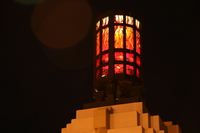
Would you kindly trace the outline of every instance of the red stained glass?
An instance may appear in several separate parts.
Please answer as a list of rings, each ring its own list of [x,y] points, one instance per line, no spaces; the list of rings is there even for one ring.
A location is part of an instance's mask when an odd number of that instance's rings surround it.
[[[123,64],[115,64],[114,66],[115,70],[115,74],[122,73],[123,73]]]
[[[108,62],[109,58],[108,54],[104,54],[103,56],[102,54],[102,62],[104,63]]]
[[[140,71],[137,67],[136,72],[136,77],[140,77]]]
[[[114,39],[115,43],[115,48],[123,48],[123,26],[116,26],[114,27],[115,31]]]
[[[132,49],[134,48],[133,41],[133,37],[134,39],[133,32],[133,28],[131,27],[126,26],[126,49],[134,50]]]
[[[104,66],[103,68],[102,66],[102,77],[106,76],[107,74],[108,76],[108,66]]]
[[[127,16],[126,17],[126,24],[134,25],[133,24],[133,17]]]
[[[100,64],[100,59],[97,59],[96,62],[96,66],[97,68]]]
[[[136,22],[136,26],[139,30],[140,28],[140,23],[136,18],[135,22],[136,20],[135,24]]]
[[[136,51],[139,55],[141,51],[140,48],[141,50],[140,45],[140,35],[139,31],[136,31]]]
[[[131,75],[135,74],[134,73],[134,67],[130,65],[126,65],[126,74]]]
[[[103,26],[107,25],[109,21],[109,17],[105,17],[104,19],[103,17],[103,22],[102,26]]]
[[[119,61],[123,61],[123,52],[115,52],[115,60]]]
[[[96,74],[96,78],[99,78],[100,76],[100,70],[97,70]]]
[[[96,29],[97,31],[100,27],[100,22],[99,20],[96,24]]]
[[[139,67],[141,64],[140,59],[137,55],[136,59],[136,63]]]
[[[131,53],[126,53],[126,61],[130,62],[134,62],[134,55]]]
[[[100,32],[98,32],[96,36],[96,54],[97,56],[100,52]]]
[[[114,22],[117,23],[123,23],[123,15],[115,15],[115,19]]]
[[[106,28],[102,30],[102,51],[108,50],[109,46],[108,44],[109,38],[109,28]]]

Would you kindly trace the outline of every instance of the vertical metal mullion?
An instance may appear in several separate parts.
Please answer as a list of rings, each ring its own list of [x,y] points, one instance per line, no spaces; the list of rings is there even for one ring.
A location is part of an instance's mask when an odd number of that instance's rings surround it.
[[[108,15],[110,16],[109,19],[110,17],[109,24],[109,77],[110,79],[114,79],[114,33],[115,35],[114,26],[114,15],[115,15],[113,11],[112,13]]]
[[[123,40],[123,54],[124,58],[123,62],[124,68],[123,67],[124,71],[123,69],[124,73],[123,76],[124,74],[124,78],[126,74],[126,22],[125,24],[126,20],[125,22],[126,19],[126,15],[123,15],[124,19],[123,20],[123,35],[124,33]]]

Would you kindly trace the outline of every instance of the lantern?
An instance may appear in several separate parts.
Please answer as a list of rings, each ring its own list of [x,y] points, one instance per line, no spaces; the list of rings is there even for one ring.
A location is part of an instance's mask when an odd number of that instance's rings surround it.
[[[134,17],[133,13],[122,11],[110,11],[97,18],[95,25],[95,70],[94,94],[96,101],[104,101],[109,99],[109,95],[112,95],[112,99],[119,100],[123,98],[134,97],[138,93],[136,87],[142,84],[141,67],[142,63],[141,62],[141,24],[139,20]]]

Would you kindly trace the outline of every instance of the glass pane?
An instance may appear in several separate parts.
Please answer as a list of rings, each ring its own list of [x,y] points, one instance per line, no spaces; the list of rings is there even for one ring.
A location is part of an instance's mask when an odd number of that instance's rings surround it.
[[[109,17],[105,17],[104,19],[103,17],[103,22],[102,26],[103,26],[107,25],[109,21]]]
[[[123,52],[115,52],[115,60],[118,61],[123,61]]]
[[[98,21],[96,25],[96,29],[97,31],[100,27],[100,21]]]
[[[103,68],[102,66],[102,77],[106,76],[107,74],[108,76],[108,66],[104,66]]]
[[[114,26],[115,36],[114,34],[115,48],[123,48],[123,26]]]
[[[100,76],[100,70],[97,70],[96,74],[96,78],[99,78]]]
[[[133,37],[134,32],[133,34],[133,28],[131,27],[126,26],[126,49],[128,49],[133,50],[134,46],[133,42],[135,41],[133,41],[134,35]]]
[[[137,55],[136,59],[136,63],[139,67],[141,64],[140,59]]]
[[[140,50],[140,35],[139,31],[136,31],[136,51],[139,55],[141,51]]]
[[[109,38],[109,28],[106,28],[102,30],[102,51],[108,50],[109,46],[108,44]]]
[[[100,59],[97,59],[96,62],[96,66],[97,68],[100,64]]]
[[[133,17],[127,16],[126,17],[126,24],[134,25],[133,24]]]
[[[123,73],[123,64],[116,64],[114,65],[115,69],[115,74],[122,73]]]
[[[115,19],[114,22],[117,23],[123,23],[123,15],[115,15]]]
[[[134,62],[134,54],[130,53],[126,53],[126,61],[130,62]]]
[[[136,77],[140,77],[140,71],[137,67],[136,72]]]
[[[130,65],[126,65],[126,74],[131,75],[135,74],[134,73],[134,67]]]
[[[136,26],[139,30],[140,28],[140,23],[136,18],[135,22],[136,20]]]
[[[96,54],[97,56],[100,52],[100,32],[98,32],[96,36]]]
[[[104,54],[103,56],[102,54],[102,62],[104,63],[108,62],[109,58],[108,54]]]

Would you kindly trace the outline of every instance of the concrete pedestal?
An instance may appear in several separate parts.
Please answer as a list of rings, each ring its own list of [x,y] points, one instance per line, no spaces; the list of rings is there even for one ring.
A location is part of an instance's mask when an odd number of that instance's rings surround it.
[[[178,125],[172,125],[172,122],[163,122],[158,115],[152,116],[150,116],[150,115],[146,108],[144,107],[142,102],[135,102],[133,103],[122,104],[93,108],[89,109],[77,110],[76,115],[76,119],[72,119],[70,124],[66,124],[66,128],[62,128],[62,132],[60,133],[181,133],[181,131]]]

